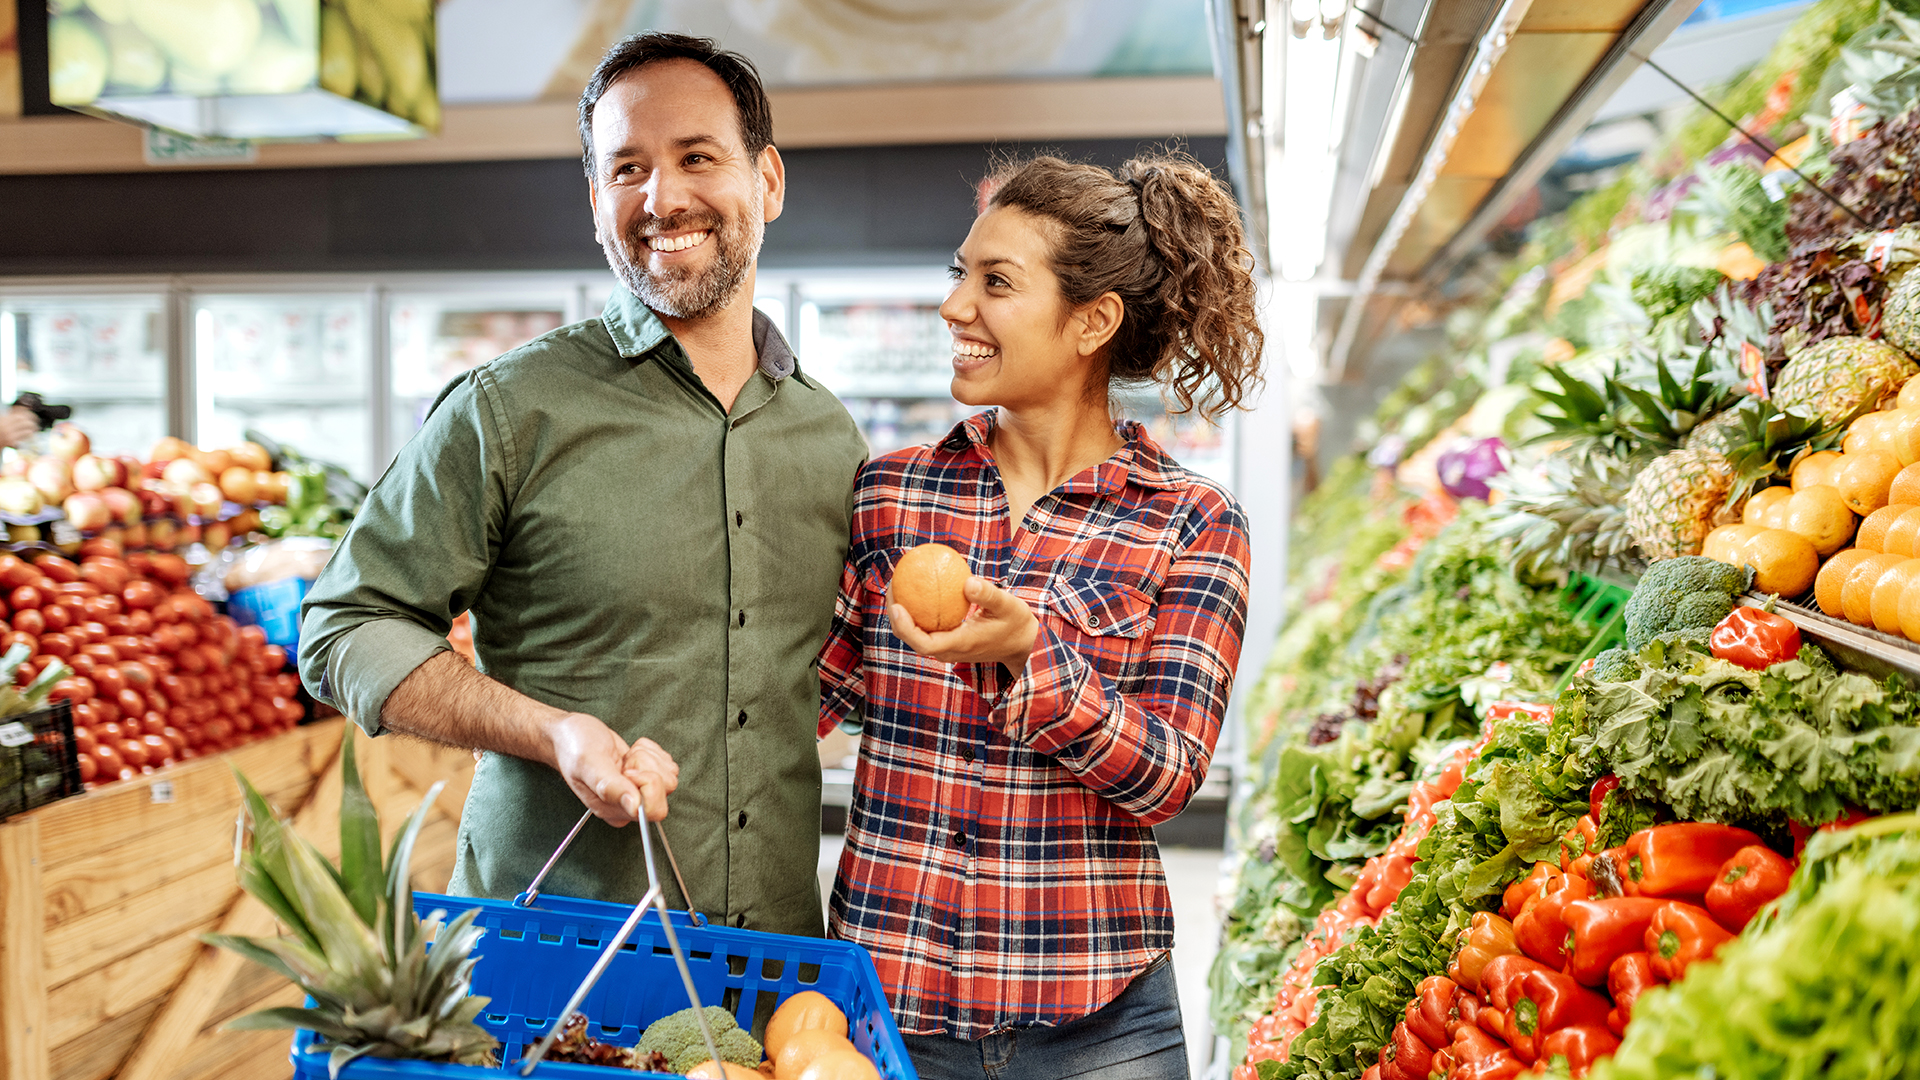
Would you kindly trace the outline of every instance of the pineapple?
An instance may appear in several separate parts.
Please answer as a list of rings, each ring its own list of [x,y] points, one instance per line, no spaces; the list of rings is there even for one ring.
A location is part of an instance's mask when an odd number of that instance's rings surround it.
[[[1512,470],[1491,482],[1503,495],[1493,508],[1489,531],[1495,540],[1512,539],[1515,567],[1526,573],[1541,577],[1562,569],[1591,572],[1609,568],[1629,569],[1636,556],[1620,505],[1632,480],[1632,466],[1627,460],[1601,455],[1586,455],[1579,459],[1557,454],[1545,460],[1537,470]]]
[[[1695,426],[1682,445],[1686,448],[1713,452],[1725,455],[1731,452],[1740,441],[1745,411],[1740,409],[1728,409],[1717,414]]]
[[[1882,398],[1895,392],[1920,366],[1899,349],[1880,341],[1853,336],[1838,336],[1810,345],[1793,355],[1781,371],[1772,395],[1776,405],[1815,417],[1836,427],[1875,407]]]
[[[351,730],[342,746],[341,861],[337,871],[286,823],[276,820],[263,797],[241,776],[252,846],[238,854],[242,888],[262,902],[291,933],[271,939],[207,934],[201,940],[233,951],[295,982],[315,1001],[311,1008],[278,1007],[256,1011],[229,1023],[231,1030],[309,1029],[321,1037],[320,1047],[330,1049],[330,1076],[358,1057],[412,1058],[492,1066],[498,1041],[473,1021],[490,999],[469,995],[473,949],[485,930],[473,925],[477,907],[442,925],[443,912],[433,912],[424,922],[415,916],[409,879],[411,853],[440,784],[436,784],[402,828],[382,869],[378,821],[354,763]]]
[[[1909,272],[1900,278],[1884,302],[1881,329],[1885,340],[1911,356],[1920,355],[1920,274]]]
[[[1707,533],[1714,527],[1714,519],[1725,507],[1735,473],[1726,456],[1709,450],[1682,448],[1655,459],[1636,476],[1623,501],[1626,529],[1643,556],[1650,561],[1697,554]]]

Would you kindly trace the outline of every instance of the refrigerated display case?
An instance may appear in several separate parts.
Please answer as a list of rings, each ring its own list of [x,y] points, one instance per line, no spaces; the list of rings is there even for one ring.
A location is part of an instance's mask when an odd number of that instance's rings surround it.
[[[34,392],[50,403],[71,406],[74,421],[95,434],[94,449],[108,454],[143,453],[167,431],[165,293],[85,293],[66,295],[0,294],[0,406],[15,401],[20,393]]]
[[[450,380],[466,371],[568,323],[575,303],[572,291],[558,288],[469,291],[442,289],[397,290],[388,297],[388,337],[391,359],[388,428],[390,456],[420,428],[433,401]]]
[[[357,478],[368,478],[373,463],[371,454],[369,298],[365,293],[212,293],[195,295],[193,339],[196,442],[215,447],[241,442],[250,429],[312,457],[340,465]]]

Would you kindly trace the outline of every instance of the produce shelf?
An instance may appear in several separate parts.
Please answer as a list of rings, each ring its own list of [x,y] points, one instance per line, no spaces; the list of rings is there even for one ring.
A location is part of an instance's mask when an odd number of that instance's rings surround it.
[[[1830,617],[1814,608],[1788,601],[1774,601],[1774,611],[1792,621],[1803,633],[1830,651],[1841,664],[1877,678],[1897,673],[1920,686],[1920,646],[1905,639]],[[1737,599],[1740,606],[1761,608],[1773,597],[1749,593]]]

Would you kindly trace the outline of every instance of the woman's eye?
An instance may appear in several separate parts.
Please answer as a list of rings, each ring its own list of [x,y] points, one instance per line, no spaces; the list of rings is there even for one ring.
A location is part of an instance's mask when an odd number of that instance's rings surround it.
[[[1010,282],[1002,276],[997,274],[989,274],[986,278],[986,282],[989,287],[998,288],[1005,288],[1010,287]]]
[[[964,278],[965,274],[964,269],[958,266],[949,266],[946,270],[947,275],[951,281],[958,282]]]

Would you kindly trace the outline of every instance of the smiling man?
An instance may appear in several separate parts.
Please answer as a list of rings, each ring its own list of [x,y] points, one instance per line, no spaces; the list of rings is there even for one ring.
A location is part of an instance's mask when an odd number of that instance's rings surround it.
[[[691,897],[667,881],[668,901],[733,925],[810,935],[822,932],[816,874],[820,781],[814,734],[820,685],[810,663],[825,636],[848,539],[852,480],[866,453],[860,434],[840,402],[802,372],[776,327],[752,307],[755,265],[766,225],[782,212],[785,168],[772,142],[770,107],[751,63],[702,39],[653,32],[619,42],[603,60],[580,100],[580,126],[597,238],[622,285],[598,318],[562,328],[455,379],[383,478],[307,599],[299,660],[307,685],[373,734],[389,730],[483,751],[460,825],[454,892],[506,898],[525,888],[586,807],[596,815],[544,884],[547,892],[633,903],[647,888],[636,818],[662,821]],[[444,640],[454,616],[473,611],[476,672]]]

